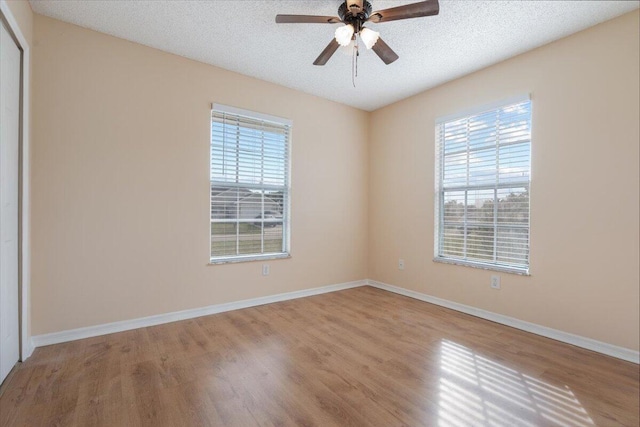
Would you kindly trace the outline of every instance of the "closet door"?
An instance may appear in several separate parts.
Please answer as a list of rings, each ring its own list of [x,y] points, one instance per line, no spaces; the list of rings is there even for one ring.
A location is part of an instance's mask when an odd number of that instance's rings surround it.
[[[3,24],[0,23],[0,91],[0,383],[4,380],[19,359],[19,304],[18,293],[19,289],[18,266],[18,240],[19,232],[18,213],[19,166],[20,86],[21,54],[15,42]]]

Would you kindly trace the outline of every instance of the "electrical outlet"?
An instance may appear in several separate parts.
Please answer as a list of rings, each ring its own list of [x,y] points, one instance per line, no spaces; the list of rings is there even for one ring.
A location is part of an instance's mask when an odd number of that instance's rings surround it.
[[[270,272],[270,265],[268,264],[263,264],[262,267],[262,275],[264,276],[268,276]]]
[[[403,259],[399,259],[398,264],[399,271],[400,270],[404,270],[405,266],[405,263]]]
[[[496,275],[492,275],[490,285],[492,289],[500,289],[501,287],[500,280],[500,276]]]

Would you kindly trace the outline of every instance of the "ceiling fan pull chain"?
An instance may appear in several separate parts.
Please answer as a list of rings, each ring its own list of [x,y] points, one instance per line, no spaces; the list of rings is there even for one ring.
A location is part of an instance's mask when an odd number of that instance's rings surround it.
[[[354,43],[354,45],[352,57],[352,83],[354,88],[356,87],[355,80],[357,78],[358,72],[358,66],[359,48],[358,41],[356,36],[355,33],[353,37]]]
[[[358,73],[358,67],[359,51],[359,47],[356,43],[356,51],[355,68],[355,76],[357,79]]]
[[[352,54],[352,83],[354,88],[356,87],[355,80],[355,70],[356,56],[357,46],[355,43],[354,46]]]

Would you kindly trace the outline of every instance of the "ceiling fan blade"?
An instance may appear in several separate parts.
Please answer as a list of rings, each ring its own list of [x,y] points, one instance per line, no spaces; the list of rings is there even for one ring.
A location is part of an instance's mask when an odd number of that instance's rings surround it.
[[[400,57],[379,37],[377,41],[371,49],[382,59],[384,63],[388,65],[397,60]]]
[[[327,62],[337,50],[340,46],[336,40],[332,39],[331,41],[314,62],[313,64],[322,66],[326,64]]]
[[[376,23],[405,19],[428,16],[437,15],[439,12],[439,5],[438,0],[429,0],[420,2],[373,12],[367,20]]]
[[[337,17],[326,16],[304,15],[289,15],[278,14],[276,17],[276,23],[328,23],[330,24],[339,23],[343,22]]]

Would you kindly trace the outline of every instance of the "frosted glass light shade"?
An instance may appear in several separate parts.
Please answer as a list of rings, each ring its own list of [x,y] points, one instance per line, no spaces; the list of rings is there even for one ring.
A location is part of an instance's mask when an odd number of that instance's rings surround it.
[[[367,49],[371,49],[379,39],[379,33],[370,29],[366,28],[363,28],[360,32],[360,37]]]
[[[335,32],[335,38],[338,43],[342,46],[348,46],[350,43],[354,33],[354,27],[349,24],[342,26],[337,28]]]

